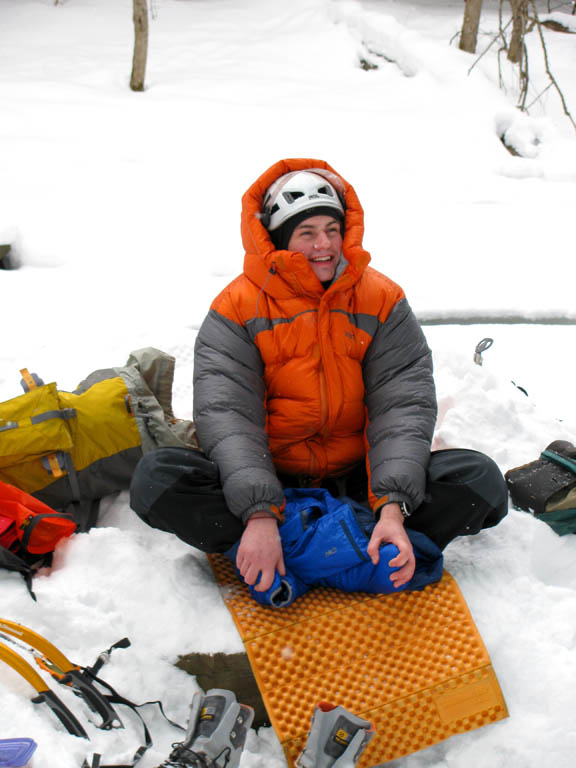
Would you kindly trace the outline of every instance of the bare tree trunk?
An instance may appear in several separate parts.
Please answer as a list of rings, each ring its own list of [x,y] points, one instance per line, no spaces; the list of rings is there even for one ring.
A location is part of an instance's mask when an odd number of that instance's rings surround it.
[[[135,35],[135,39],[132,72],[130,82],[130,88],[134,91],[143,91],[145,87],[145,76],[147,59],[148,43],[148,13],[147,0],[133,0],[133,16]]]
[[[527,14],[527,0],[511,0],[512,14],[512,21],[513,25],[508,50],[508,59],[513,63],[520,63],[522,59],[524,40],[524,35],[526,30]]]
[[[483,0],[466,0],[465,7],[464,17],[461,34],[459,48],[465,52],[475,53],[476,49],[478,32]]]

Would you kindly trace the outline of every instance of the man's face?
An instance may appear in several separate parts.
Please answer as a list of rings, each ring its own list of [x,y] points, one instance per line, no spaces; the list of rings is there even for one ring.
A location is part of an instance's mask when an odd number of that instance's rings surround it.
[[[300,252],[308,259],[317,278],[322,282],[329,281],[333,279],[341,254],[343,238],[341,234],[339,221],[335,217],[324,215],[317,215],[306,219],[295,228],[288,243],[287,250]]]

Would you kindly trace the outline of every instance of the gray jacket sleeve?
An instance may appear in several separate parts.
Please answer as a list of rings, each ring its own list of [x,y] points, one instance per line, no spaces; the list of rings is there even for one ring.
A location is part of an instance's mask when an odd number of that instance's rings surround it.
[[[282,487],[277,477],[269,449],[266,430],[265,387],[263,376],[263,363],[259,351],[244,327],[211,310],[202,325],[196,339],[194,365],[194,405],[193,416],[200,445],[217,467],[229,510],[244,522],[258,509],[280,508],[284,500]]]
[[[379,325],[364,360],[365,399],[368,421],[367,427],[368,455],[372,492],[377,500],[387,496],[389,501],[405,502],[413,510],[423,501],[427,469],[437,412],[431,353],[421,329],[405,298],[394,307],[385,323]]]

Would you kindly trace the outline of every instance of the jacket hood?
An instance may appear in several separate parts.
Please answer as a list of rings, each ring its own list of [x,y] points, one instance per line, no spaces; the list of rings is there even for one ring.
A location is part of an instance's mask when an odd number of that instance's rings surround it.
[[[340,289],[348,288],[357,282],[370,260],[370,256],[362,247],[364,228],[364,216],[362,207],[352,186],[327,163],[323,160],[298,158],[278,161],[266,171],[251,185],[242,198],[241,231],[245,251],[244,274],[274,298],[283,298],[296,293],[322,294],[323,290],[308,261],[302,254],[288,251],[277,251],[260,219],[264,196],[271,184],[281,176],[292,171],[311,170],[327,178],[342,196],[346,206],[345,229],[343,247],[343,255],[348,265],[334,281]]]

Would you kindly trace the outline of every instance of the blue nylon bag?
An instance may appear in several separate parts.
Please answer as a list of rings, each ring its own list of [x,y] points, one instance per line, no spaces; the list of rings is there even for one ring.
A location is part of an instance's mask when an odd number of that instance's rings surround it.
[[[334,498],[325,489],[285,489],[286,506],[284,514],[285,522],[279,529],[283,547],[285,566],[308,584],[316,584],[320,580],[371,560],[365,551],[369,538],[364,531],[348,500]]]
[[[415,574],[408,584],[396,589],[390,579],[390,575],[399,568],[390,567],[389,562],[399,553],[396,545],[388,544],[381,546],[379,563],[374,566],[366,551],[375,523],[372,511],[346,497],[334,498],[325,489],[285,489],[286,502],[284,522],[279,528],[287,574],[282,578],[277,572],[271,588],[263,592],[256,592],[253,586],[249,587],[251,596],[262,605],[280,607],[287,606],[313,586],[331,586],[347,591],[360,591],[379,594],[418,589],[441,579],[443,568],[443,553],[425,534],[406,529],[414,549],[416,564]],[[225,554],[235,563],[239,541]]]

